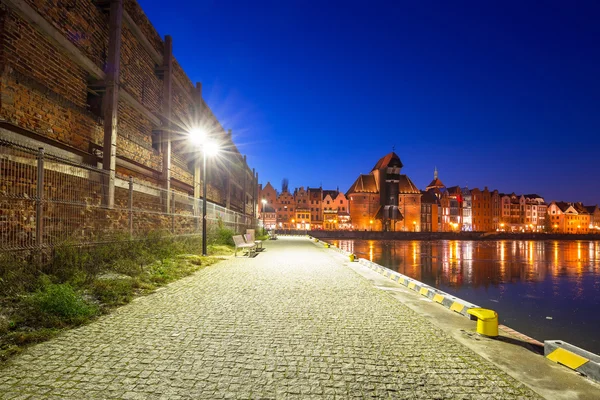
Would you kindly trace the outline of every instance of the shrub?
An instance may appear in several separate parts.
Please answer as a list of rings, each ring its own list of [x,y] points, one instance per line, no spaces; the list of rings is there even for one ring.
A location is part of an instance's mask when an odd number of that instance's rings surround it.
[[[69,324],[80,324],[97,314],[98,310],[96,306],[85,301],[83,297],[72,288],[69,283],[57,284],[49,283],[48,277],[42,280],[42,288],[33,294],[29,299],[29,304],[32,308],[33,313],[37,316],[42,324],[59,327]]]
[[[15,255],[8,253],[4,253],[0,255],[0,296],[12,296],[33,289],[39,272],[39,265],[33,260],[29,260],[19,258]]]

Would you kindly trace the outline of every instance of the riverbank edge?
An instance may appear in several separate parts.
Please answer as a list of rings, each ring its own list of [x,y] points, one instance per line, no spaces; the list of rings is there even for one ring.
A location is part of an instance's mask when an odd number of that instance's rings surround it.
[[[540,241],[551,240],[600,240],[600,234],[566,234],[544,233],[518,233],[496,232],[386,232],[364,231],[291,231],[291,234],[306,234],[319,239],[323,239],[332,240],[336,239],[343,240],[349,239],[366,240],[420,240],[424,241],[429,240],[536,240]],[[281,234],[288,233],[282,231]]]
[[[500,323],[497,327],[506,334],[517,338],[537,348],[542,356],[553,362],[557,363],[577,372],[593,382],[600,383],[600,364],[597,362],[600,356],[582,349],[578,348],[560,340],[554,340],[541,342]],[[385,267],[364,258],[355,258],[354,254],[333,245],[313,236],[308,237],[317,244],[335,251],[391,280],[406,287],[410,290],[421,295],[442,306],[471,320],[478,319],[468,313],[470,308],[481,308],[479,306],[432,287],[417,280]],[[557,347],[561,350],[556,351]]]

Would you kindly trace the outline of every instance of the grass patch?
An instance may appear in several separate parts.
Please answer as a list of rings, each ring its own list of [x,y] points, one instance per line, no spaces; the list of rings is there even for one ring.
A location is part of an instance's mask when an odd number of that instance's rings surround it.
[[[111,278],[107,279],[101,279],[97,280],[92,283],[92,294],[105,306],[112,307],[127,304],[133,299],[135,287],[134,282],[131,278],[126,279],[122,278]]]
[[[42,287],[27,299],[26,302],[30,307],[31,311],[31,316],[35,317],[42,326],[51,327],[77,326],[98,314],[98,307],[88,301],[68,283],[60,284],[50,283],[47,278],[42,280]]]
[[[127,237],[115,237],[115,241],[93,247],[78,246],[68,242],[56,247],[46,263],[41,263],[37,257],[27,258],[6,254],[0,255],[0,362],[20,352],[27,345],[47,340],[63,330],[83,324],[114,308],[128,303],[137,296],[149,294],[159,287],[189,275],[216,262],[233,253],[233,246],[230,242],[233,232],[220,225],[209,237],[208,257],[201,256],[202,246],[201,236],[194,236],[177,238],[156,231],[138,240],[131,240]]]

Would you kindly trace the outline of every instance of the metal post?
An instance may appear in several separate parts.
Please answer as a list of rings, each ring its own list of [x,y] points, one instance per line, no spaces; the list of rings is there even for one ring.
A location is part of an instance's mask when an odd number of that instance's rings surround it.
[[[170,208],[171,216],[171,220],[172,225],[171,230],[172,234],[175,234],[175,191],[171,191],[171,210]]]
[[[103,199],[103,205],[112,209],[114,205],[115,185],[116,153],[117,140],[118,118],[119,87],[121,34],[123,9],[123,0],[110,0],[110,13],[108,51],[108,58],[105,69],[106,77],[105,82],[106,86],[106,90],[103,101],[104,119],[103,160],[103,169],[107,171],[107,175],[105,175],[105,191]]]
[[[203,151],[203,177],[202,210],[202,255],[205,256],[207,255],[207,239],[206,237],[207,233],[207,212],[206,208],[207,206],[206,202],[207,194],[207,183],[206,160],[206,149],[204,146]]]
[[[129,205],[128,203],[129,210],[129,227],[130,239],[134,238],[133,237],[133,177],[129,176]]]
[[[39,149],[37,161],[37,180],[36,213],[36,246],[40,249],[42,248],[43,242],[42,238],[43,234],[43,222],[44,214],[43,216],[44,185],[44,149],[40,147]]]

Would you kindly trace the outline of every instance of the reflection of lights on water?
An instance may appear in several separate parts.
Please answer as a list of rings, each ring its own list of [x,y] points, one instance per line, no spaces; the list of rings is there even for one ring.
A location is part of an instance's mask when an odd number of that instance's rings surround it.
[[[369,242],[368,240],[369,248],[369,259],[372,263],[373,261],[373,255],[374,241],[370,240]]]
[[[417,260],[418,249],[418,242],[416,241],[412,241],[411,243],[412,247],[413,263],[416,264]]]

